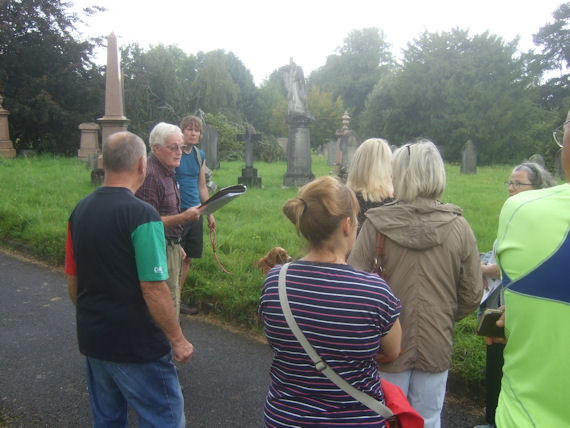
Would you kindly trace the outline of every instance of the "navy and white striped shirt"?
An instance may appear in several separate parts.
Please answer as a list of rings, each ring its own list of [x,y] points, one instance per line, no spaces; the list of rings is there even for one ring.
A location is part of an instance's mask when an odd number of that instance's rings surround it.
[[[289,266],[286,279],[287,293],[293,315],[309,341],[330,367],[355,387],[383,401],[380,378],[374,357],[380,350],[382,337],[390,330],[400,313],[401,305],[386,283],[375,274],[359,271],[348,265],[296,261]],[[320,426],[384,426],[384,419],[348,395],[315,369],[312,362],[287,325],[279,300],[278,287],[278,277],[281,266],[276,266],[268,273],[261,295],[259,313],[263,320],[268,341],[275,353],[270,372],[271,382],[265,406],[265,423],[267,427]]]

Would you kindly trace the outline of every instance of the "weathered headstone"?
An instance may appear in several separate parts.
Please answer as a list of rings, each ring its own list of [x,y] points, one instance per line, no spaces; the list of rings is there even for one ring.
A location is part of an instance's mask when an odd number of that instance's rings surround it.
[[[460,174],[476,174],[477,170],[477,151],[476,147],[473,142],[470,140],[464,144],[462,151],[462,160],[460,170]]]
[[[336,162],[338,143],[335,141],[330,140],[327,144],[327,164],[328,166],[332,166],[336,165]]]
[[[245,156],[246,166],[242,170],[242,176],[238,177],[238,183],[254,187],[261,187],[262,178],[257,176],[257,169],[253,167],[253,143],[261,140],[261,134],[255,133],[248,127],[245,134],[238,135],[238,140],[245,141]]]
[[[112,32],[107,38],[107,57],[106,74],[105,101],[105,113],[104,117],[97,119],[101,126],[102,141],[105,141],[108,136],[114,133],[127,130],[128,119],[124,116],[123,101],[123,91],[121,82],[121,78],[119,56],[116,36]]]
[[[200,139],[200,146],[205,153],[206,157],[206,165],[212,170],[221,168],[220,167],[218,146],[219,136],[217,130],[213,126],[205,124],[202,131]]]
[[[341,167],[348,169],[351,165],[354,154],[358,147],[360,146],[361,142],[358,136],[355,131],[349,131],[344,134],[341,140],[340,147],[342,154],[342,160]]]
[[[94,154],[100,152],[99,147],[99,132],[100,126],[96,123],[82,123],[78,126],[81,133],[80,140],[80,148],[78,151],[78,157],[85,160],[88,159],[89,155]]]
[[[16,158],[16,151],[14,148],[13,143],[10,139],[9,132],[9,128],[8,117],[10,113],[8,110],[4,109],[2,105],[3,102],[3,98],[0,94],[0,156],[8,158]]]
[[[285,70],[283,74],[285,86],[288,92],[288,113],[285,120],[288,125],[287,166],[287,171],[283,178],[283,186],[301,186],[314,179],[312,171],[312,164],[310,144],[310,124],[314,119],[308,110],[305,89],[305,81],[303,71],[301,67],[296,65],[291,58],[289,66]]]
[[[530,157],[529,158],[529,162],[533,162],[538,164],[542,166],[543,167],[545,167],[545,162],[543,156],[539,154],[534,154]]]

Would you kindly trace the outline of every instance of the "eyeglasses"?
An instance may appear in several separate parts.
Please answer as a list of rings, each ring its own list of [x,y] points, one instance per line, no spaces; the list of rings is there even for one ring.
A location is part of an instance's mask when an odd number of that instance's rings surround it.
[[[168,146],[163,146],[172,152],[182,151],[186,149],[187,146],[186,145],[181,145],[175,144]]]
[[[516,181],[507,181],[503,183],[508,187],[512,186],[512,187],[517,190],[521,187],[519,186],[526,186],[524,185],[532,186],[532,183],[524,183]]]
[[[553,131],[553,138],[555,142],[558,146],[562,148],[563,146],[564,129],[566,124],[570,123],[570,120],[567,120],[560,126]]]

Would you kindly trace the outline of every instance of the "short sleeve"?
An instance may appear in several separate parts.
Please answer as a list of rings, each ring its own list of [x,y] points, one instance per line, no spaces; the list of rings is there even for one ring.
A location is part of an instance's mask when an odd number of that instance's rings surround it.
[[[137,270],[140,281],[160,281],[168,279],[168,274],[166,254],[166,247],[163,223],[160,221],[151,221],[140,225],[134,231],[131,236],[135,252]]]

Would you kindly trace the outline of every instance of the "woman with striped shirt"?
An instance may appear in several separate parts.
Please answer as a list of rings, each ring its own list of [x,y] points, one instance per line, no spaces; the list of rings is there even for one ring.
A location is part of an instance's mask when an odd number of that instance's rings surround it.
[[[322,177],[302,187],[297,198],[288,200],[282,208],[285,214],[309,243],[309,250],[306,256],[290,265],[286,277],[286,288],[293,316],[314,348],[332,369],[355,387],[379,400],[384,401],[377,363],[391,361],[400,354],[401,327],[399,323],[400,303],[385,282],[375,274],[359,271],[346,264],[346,260],[355,240],[359,207],[355,195],[348,187],[331,177]],[[276,266],[268,273],[260,300],[259,312],[264,322],[267,339],[274,352],[270,375],[271,381],[265,405],[265,423],[266,427],[353,426],[385,427],[383,418],[348,395],[317,370],[289,328],[283,314],[278,295],[278,277],[281,266]]]

